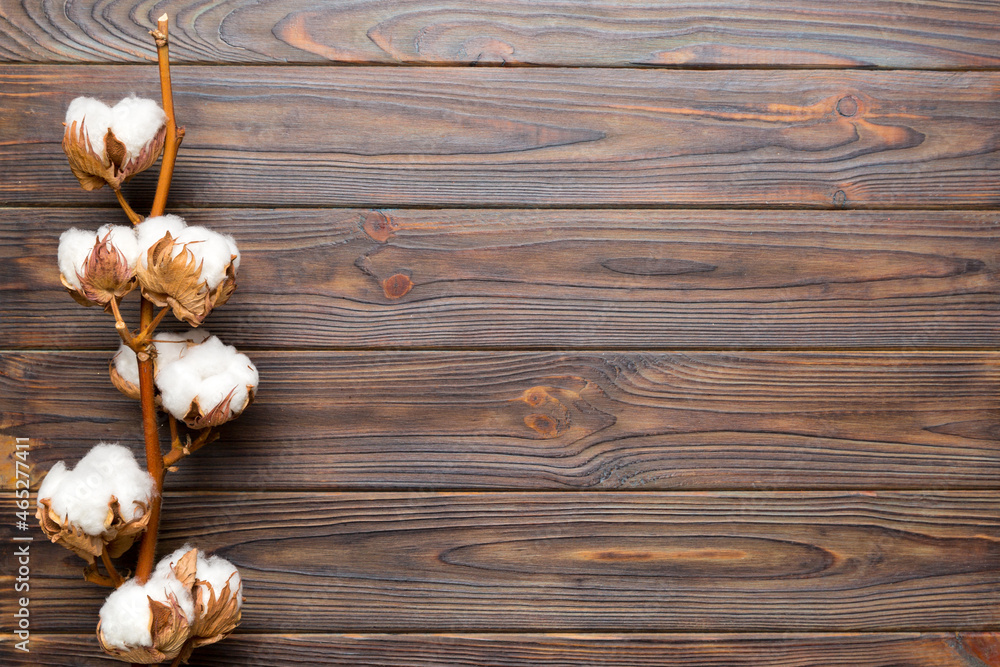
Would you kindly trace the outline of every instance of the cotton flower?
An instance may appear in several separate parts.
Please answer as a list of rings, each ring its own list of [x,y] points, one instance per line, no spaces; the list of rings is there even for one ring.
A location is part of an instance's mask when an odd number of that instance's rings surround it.
[[[128,581],[108,596],[99,614],[100,618],[97,628],[97,635],[103,651],[118,659],[139,664],[153,664],[172,659],[180,654],[191,634],[191,626],[196,617],[193,592],[198,554],[195,549],[176,557],[172,555],[160,563],[145,584],[140,584],[134,579]]]
[[[112,557],[122,555],[145,529],[149,519],[147,509],[155,494],[155,484],[149,473],[138,466],[130,450],[117,444],[98,443],[71,471],[61,460],[54,465],[44,479],[38,491],[37,517],[43,531],[50,540],[62,544],[92,564],[105,548]]]
[[[179,216],[167,215],[148,219],[137,226],[140,254],[137,275],[144,296],[158,306],[172,308],[175,317],[196,327],[201,324],[214,307],[225,304],[235,288],[236,273],[240,262],[240,253],[232,237],[214,232],[204,227],[188,226]]]
[[[211,336],[201,343],[187,347],[176,360],[159,367],[155,381],[158,388],[163,409],[193,428],[197,429],[220,425],[238,416],[253,400],[259,380],[258,372],[247,356],[238,352],[234,347],[224,345],[216,336]]]
[[[205,557],[204,552],[198,551],[194,586],[192,590],[194,617],[191,623],[191,635],[182,653],[182,659],[186,660],[194,649],[217,642],[229,635],[238,625],[241,619],[241,609],[243,601],[241,576],[235,566],[218,556]],[[185,545],[160,561],[154,573],[154,577],[167,572],[171,563],[177,562],[192,550],[189,545]]]
[[[62,145],[74,173],[85,190],[99,189],[106,183],[119,190],[121,184],[152,165],[162,152],[166,129],[166,115],[155,101],[131,96],[120,101],[113,108],[96,99],[84,97],[75,98],[68,107],[65,119],[65,131]]]
[[[152,342],[155,353],[153,357],[154,377],[162,367],[178,359],[188,347],[202,342],[211,335],[202,328],[181,333],[171,333],[163,332],[155,334]],[[123,342],[109,364],[109,374],[115,387],[125,395],[137,400],[139,399],[139,374],[136,353]]]
[[[93,232],[72,228],[61,234],[58,250],[58,259],[61,281],[72,297],[84,306],[99,305],[109,308],[112,300],[119,301],[136,286],[135,270],[139,257],[138,242],[133,228],[108,224]]]

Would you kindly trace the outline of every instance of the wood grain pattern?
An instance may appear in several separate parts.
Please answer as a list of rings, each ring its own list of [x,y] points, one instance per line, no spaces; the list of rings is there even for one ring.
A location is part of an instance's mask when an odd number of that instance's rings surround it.
[[[677,4],[665,0],[617,2],[516,0],[508,2],[397,0],[375,3],[309,0],[218,0],[209,3],[180,0],[138,4],[131,2],[64,2],[40,4],[6,3],[0,42],[0,59],[27,61],[97,62],[136,62],[150,59],[147,32],[162,11],[171,15],[171,54],[179,62],[287,63],[301,62],[607,66],[755,66],[972,68],[1000,66],[1000,11],[995,3],[971,0],[902,2],[891,0],[837,2],[836,8],[818,0],[795,0],[735,2],[699,0]]]
[[[243,252],[238,289],[230,304],[213,312],[207,324],[211,331],[240,348],[592,348],[625,349],[712,347],[962,348],[993,346],[1000,335],[1000,217],[994,212],[589,211],[345,209],[325,210],[202,209],[181,211],[189,221],[235,235]],[[71,227],[94,229],[108,220],[126,222],[116,210],[0,208],[0,338],[5,348],[116,348],[119,342],[106,314],[77,306],[60,285],[55,259],[59,234]],[[124,302],[135,321],[136,298]]]
[[[687,354],[451,353],[402,352],[362,353],[251,353],[263,379],[255,404],[226,430],[221,441],[184,462],[168,488],[215,489],[264,489],[519,488],[523,489],[926,488],[996,488],[1000,473],[1000,402],[998,353],[930,354],[691,353]],[[100,439],[139,446],[138,407],[109,385],[106,353],[30,353],[0,355],[0,408],[10,419],[9,433],[33,438],[31,461],[43,471],[58,459],[77,460]]]
[[[178,120],[189,127],[171,190],[172,206],[222,206],[619,206],[975,208],[1000,205],[1000,165],[995,158],[1000,139],[1000,72],[675,71],[544,68],[435,68],[175,67],[173,79]],[[0,180],[0,204],[112,203],[113,195],[83,192],[70,173],[60,145],[65,104],[82,93],[114,100],[125,90],[156,96],[155,68],[100,66],[75,67],[8,65],[0,69],[0,114],[5,120],[5,139],[0,148],[0,172],[18,176]],[[149,172],[134,180],[138,201],[149,196],[155,179]]]
[[[1000,503],[996,493],[957,492],[873,493],[606,493],[272,494],[249,491],[237,494],[165,494],[161,550],[167,554],[187,541],[219,554],[239,567],[245,581],[244,632],[524,631],[529,630],[596,631],[995,631],[998,623],[996,600],[1000,592]],[[44,544],[38,531],[32,554],[33,629],[39,632],[91,632],[105,591],[79,581],[80,560],[59,546]],[[10,618],[12,601],[5,596],[0,611]],[[11,515],[11,499],[3,498],[0,509]]]
[[[628,634],[622,635],[498,634],[490,635],[340,634],[233,635],[223,643],[199,649],[189,664],[193,667],[253,667],[299,664],[351,667],[426,667],[430,665],[473,667],[665,667],[892,667],[981,667],[992,664],[978,657],[974,649],[982,642],[999,643],[995,633],[944,633],[832,634],[796,634],[699,635]],[[94,635],[32,635],[31,652],[32,664],[50,667],[110,667],[121,664],[101,657]]]

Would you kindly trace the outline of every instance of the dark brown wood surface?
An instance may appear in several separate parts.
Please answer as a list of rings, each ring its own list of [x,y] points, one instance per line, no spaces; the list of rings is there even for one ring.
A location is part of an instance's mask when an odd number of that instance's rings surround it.
[[[700,348],[980,348],[993,345],[1000,333],[1000,219],[995,212],[876,212],[588,210],[198,209],[182,211],[189,221],[234,234],[244,255],[237,292],[230,303],[212,314],[207,328],[239,348],[592,348],[603,349]],[[99,309],[82,309],[65,293],[53,268],[59,236],[67,227],[95,228],[106,221],[126,222],[118,210],[0,208],[0,337],[4,348],[115,348],[118,338]],[[135,310],[134,296],[124,303]]]
[[[546,68],[177,67],[173,76],[180,123],[190,126],[171,192],[172,205],[361,206],[622,206],[975,208],[1000,205],[1000,166],[995,158],[1000,139],[1000,72],[859,71],[703,71]],[[5,118],[5,137],[0,146],[0,169],[17,177],[0,180],[0,204],[112,203],[113,195],[94,197],[69,177],[60,144],[65,104],[80,94],[115,100],[125,91],[156,95],[155,69],[128,66],[7,66],[0,69],[0,117]],[[149,173],[134,180],[139,199],[149,196],[156,179]]]
[[[1000,289],[1000,4],[975,0],[550,2],[222,0],[0,2],[0,487],[12,487],[14,438],[30,438],[33,489],[55,460],[77,461],[98,439],[141,447],[137,406],[110,387],[106,362],[118,342],[106,314],[77,306],[59,287],[54,254],[62,230],[125,221],[110,193],[80,191],[59,146],[65,105],[81,93],[113,101],[127,93],[159,96],[148,31],[158,14],[169,12],[178,118],[186,128],[169,209],[236,237],[244,254],[237,292],[206,326],[256,360],[263,376],[258,399],[217,443],[185,460],[167,479],[162,553],[189,542],[233,560],[247,582],[244,623],[235,637],[195,653],[193,665],[552,666],[1000,667]],[[0,665],[105,665],[92,633],[104,591],[82,581],[79,560],[33,530],[31,548],[31,655],[0,645]],[[0,499],[0,615],[12,619],[14,509],[9,492]],[[154,170],[125,186],[138,211],[149,210]]]
[[[266,634],[241,634],[195,652],[191,667],[260,667],[273,665],[276,652],[286,663],[351,667],[361,664],[377,667],[425,667],[429,665],[461,665],[465,667],[659,667],[689,667],[693,665],[727,665],[735,667],[846,667],[981,667],[994,664],[1000,642],[994,633],[796,634],[689,635],[681,634],[511,634],[451,634]],[[32,640],[32,658],[52,667],[112,667],[121,663],[101,658],[96,638],[92,635],[48,635]]]
[[[753,0],[749,2],[696,0],[679,4],[665,0],[618,2],[527,0],[500,2],[397,0],[373,3],[320,0],[198,3],[190,0],[168,0],[154,4],[70,2],[5,3],[5,30],[0,33],[0,57],[25,61],[142,62],[150,59],[147,31],[162,11],[171,14],[171,53],[180,62],[288,63],[292,62],[643,66],[744,66],[980,68],[1000,66],[1000,9],[994,2],[970,0],[912,2],[843,0],[834,5],[820,0]]]
[[[255,405],[225,430],[222,441],[185,462],[168,483],[173,489],[348,489],[439,488],[604,489],[995,488],[1000,471],[1000,357],[995,353],[942,354],[690,353],[306,352],[251,352],[263,379]],[[32,461],[41,471],[101,440],[141,445],[137,403],[116,392],[107,379],[108,353],[6,353],[0,356],[0,407],[18,432],[33,434]]]
[[[577,493],[261,493],[249,491],[238,493],[165,494],[161,548],[168,553],[191,541],[239,566],[245,585],[244,632],[501,631],[547,630],[576,631],[895,631],[990,630],[996,622],[996,598],[1000,593],[1000,499],[995,492]],[[90,631],[106,591],[82,584],[78,558],[39,540],[32,559],[33,627],[40,632]],[[0,609],[9,619],[15,610],[7,598]],[[12,501],[0,504],[12,516]]]

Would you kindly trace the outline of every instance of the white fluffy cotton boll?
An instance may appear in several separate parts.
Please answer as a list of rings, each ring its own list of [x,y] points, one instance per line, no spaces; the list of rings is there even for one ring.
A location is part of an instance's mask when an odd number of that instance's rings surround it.
[[[135,227],[140,255],[140,260],[143,266],[147,266],[147,256],[149,248],[161,239],[169,232],[175,240],[187,226],[183,218],[170,214],[166,215],[153,217],[147,219]]]
[[[157,376],[156,383],[161,395],[162,406],[176,418],[184,420],[188,415],[195,401],[203,417],[208,414],[229,396],[229,413],[215,416],[214,423],[222,423],[240,413],[249,401],[251,391],[255,390],[259,380],[257,370],[247,356],[240,353],[233,347],[224,345],[217,337],[212,336],[200,344],[188,348],[181,357],[161,370]],[[201,427],[202,424],[188,422],[189,426]]]
[[[140,254],[137,235],[133,226],[129,226],[106,224],[98,229],[96,236],[99,242],[107,237],[113,247],[125,258],[129,265],[130,269],[134,270],[139,258]]]
[[[230,593],[235,597],[237,609],[242,607],[242,581],[237,568],[228,561],[217,556],[212,556],[206,559],[199,551],[196,578],[210,583],[217,598],[228,583]]]
[[[83,127],[94,152],[99,155],[103,155],[105,148],[105,136],[112,123],[112,109],[99,100],[87,97],[78,97],[71,102],[67,110],[65,120],[66,126],[72,126],[73,121],[77,122],[77,127]]]
[[[100,612],[100,624],[102,637],[108,645],[122,649],[139,646],[152,647],[153,639],[150,632],[151,619],[150,600],[170,605],[171,597],[175,600],[183,615],[190,624],[194,619],[194,601],[189,588],[176,578],[173,568],[181,556],[191,550],[189,546],[161,559],[146,584],[141,585],[134,579],[127,581],[107,598]]]
[[[46,478],[39,490],[38,500],[49,498],[51,510],[90,536],[103,534],[112,495],[118,500],[122,517],[126,520],[140,518],[144,511],[138,502],[148,506],[154,494],[155,483],[149,473],[139,467],[130,450],[117,444],[98,443],[72,470],[67,470],[63,461],[55,464],[49,474],[56,473],[52,479]]]
[[[99,613],[102,635],[108,644],[121,649],[137,646],[152,647],[152,639],[150,631],[151,617],[147,587],[139,584],[132,578],[109,595]]]
[[[207,557],[202,551],[198,550],[195,576],[197,580],[207,581],[212,587],[217,598],[228,582],[230,592],[236,597],[238,609],[242,604],[242,582],[237,568],[228,561],[218,556]],[[158,564],[153,574],[153,578],[168,576],[171,567],[183,556],[193,549],[189,544],[185,545],[162,559]]]
[[[148,143],[154,139],[159,131],[166,124],[166,114],[154,100],[139,98],[134,95],[123,99],[110,110],[110,128],[118,140],[124,143],[126,150],[126,161],[136,157]]]
[[[97,240],[96,234],[92,231],[86,231],[72,228],[62,233],[60,237],[58,252],[58,264],[61,275],[69,285],[76,289],[81,289],[80,275],[84,272],[83,267]]]
[[[231,262],[235,270],[239,268],[240,255],[235,242],[231,236],[218,233],[203,227],[193,226],[184,229],[176,238],[178,245],[174,253],[174,257],[181,252],[180,243],[193,254],[196,262],[201,266],[201,278],[206,281],[208,289],[213,289],[226,278],[226,270]]]
[[[112,299],[119,300],[134,287],[134,274],[139,255],[137,239],[133,227],[108,224],[93,232],[72,228],[61,234],[57,257],[60,273],[64,284],[70,291],[74,298],[85,305],[106,304]]]
[[[165,215],[148,219],[137,226],[138,242],[143,266],[147,266],[147,254],[149,249],[169,232],[176,244],[172,254],[174,258],[186,249],[193,255],[196,264],[201,266],[201,279],[205,281],[209,289],[213,289],[225,279],[227,266],[232,263],[234,269],[238,269],[240,261],[240,253],[234,239],[228,235],[221,234],[201,226],[187,226],[183,218],[173,215]]]
[[[187,350],[190,345],[196,345],[206,340],[210,335],[208,331],[200,329],[193,329],[183,333],[158,332],[154,335],[153,344],[156,351],[155,368],[158,375],[161,369],[180,358]],[[113,364],[120,377],[133,385],[139,385],[138,362],[135,352],[122,342],[113,358]]]

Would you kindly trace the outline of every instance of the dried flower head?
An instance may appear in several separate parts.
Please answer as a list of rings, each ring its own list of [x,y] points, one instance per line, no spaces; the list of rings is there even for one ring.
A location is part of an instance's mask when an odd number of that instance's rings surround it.
[[[243,599],[242,592],[243,588],[240,574],[235,566],[218,556],[205,557],[204,552],[198,551],[195,580],[192,592],[194,611],[190,637],[181,654],[185,661],[195,648],[211,644],[225,638],[240,624]],[[177,561],[191,551],[190,545],[186,545],[160,561],[155,574],[162,572],[166,563]]]
[[[113,558],[122,555],[146,528],[149,520],[147,509],[155,494],[155,484],[149,473],[139,467],[129,449],[116,444],[99,443],[70,471],[61,460],[52,467],[39,488],[36,515],[43,531],[50,540],[69,549],[91,564],[106,549]]]
[[[73,172],[85,190],[95,190],[107,183],[116,189],[135,175],[150,167],[162,153],[166,130],[166,115],[155,101],[133,96],[122,100],[112,108],[93,98],[82,97],[74,99],[67,110],[62,147],[68,158]]]
[[[85,306],[99,305],[109,309],[112,300],[119,301],[136,286],[135,270],[140,255],[134,228],[109,225],[102,226],[97,232],[69,229],[61,235],[58,252],[58,258],[61,282],[74,299]]]
[[[97,632],[99,642],[106,653],[120,660],[142,664],[153,664],[172,659],[181,653],[191,634],[191,625],[195,618],[193,592],[198,554],[196,550],[191,550],[177,558],[168,557],[161,562],[145,585],[133,579],[125,583],[109,596],[101,609]]]
[[[247,356],[237,352],[236,348],[224,345],[217,337],[212,336],[199,344],[190,346],[174,361],[160,368],[156,376],[156,385],[160,393],[162,407],[176,418],[182,420],[191,428],[198,429],[220,425],[237,417],[253,401],[259,380],[257,369]]]
[[[240,254],[233,238],[198,226],[188,227],[179,216],[166,215],[146,220],[137,227],[140,251],[137,275],[144,296],[158,306],[171,307],[175,317],[196,327],[201,324],[214,307],[224,304],[228,300],[236,286],[236,272],[239,266]]]

